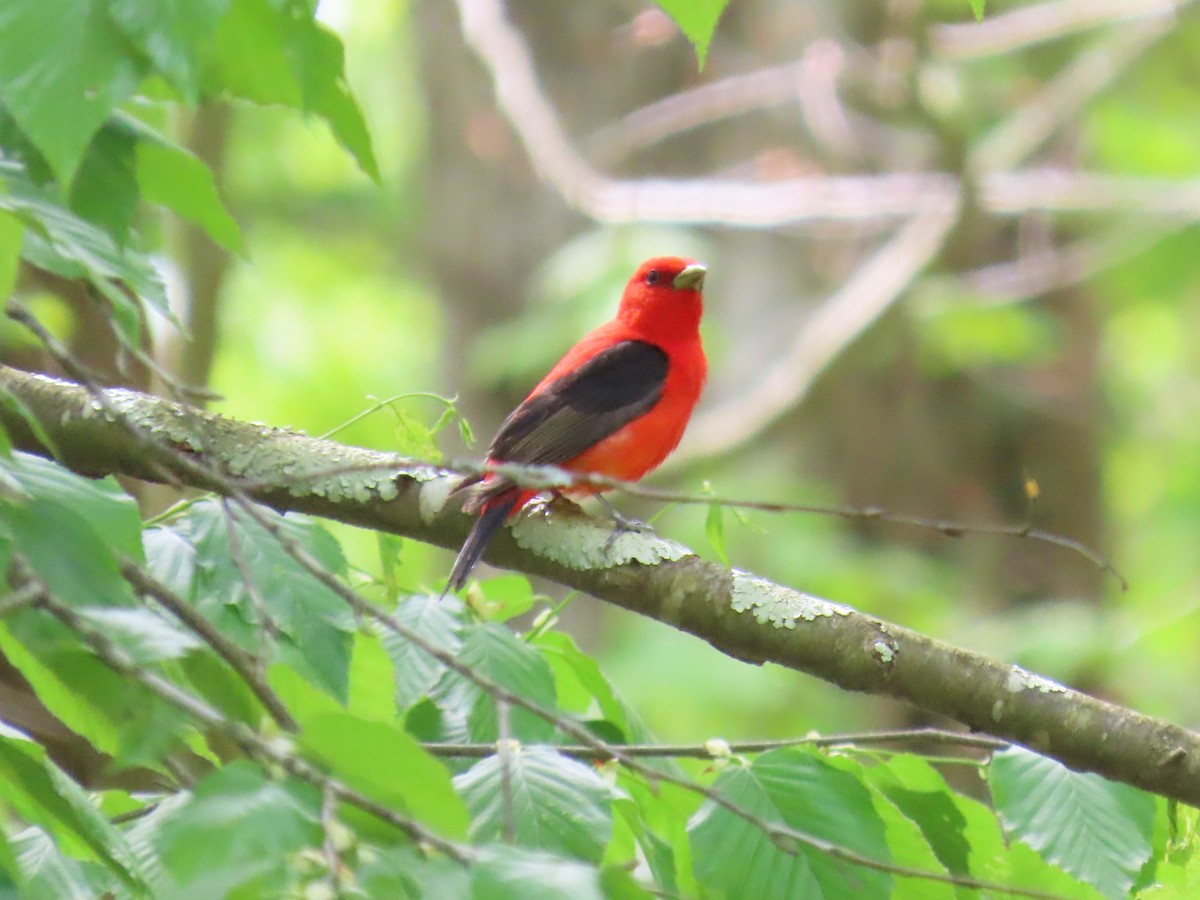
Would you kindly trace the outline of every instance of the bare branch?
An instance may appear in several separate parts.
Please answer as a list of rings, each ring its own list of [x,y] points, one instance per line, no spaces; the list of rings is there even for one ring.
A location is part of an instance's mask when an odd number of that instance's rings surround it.
[[[955,60],[1009,53],[1032,45],[1065,37],[1103,25],[1172,16],[1177,9],[1188,4],[1191,0],[1053,0],[999,14],[990,13],[982,22],[973,23],[936,25],[930,31],[932,51],[941,58]]]
[[[1200,802],[1200,735],[1082,694],[1024,671],[742,572],[732,572],[646,538],[645,551],[667,554],[655,565],[618,560],[573,566],[554,560],[551,548],[523,549],[507,529],[491,544],[488,560],[553,579],[698,636],[737,659],[772,662],[816,675],[845,688],[893,696],[1001,738],[1032,747],[1078,770],[1090,771],[1189,803]],[[444,504],[449,479],[436,477],[427,468],[300,486],[286,474],[345,464],[349,458],[382,463],[387,456],[209,415],[183,415],[174,403],[126,391],[117,392],[123,410],[147,433],[183,447],[204,446],[184,460],[178,450],[139,443],[123,422],[97,413],[93,397],[85,388],[0,368],[0,382],[40,418],[69,465],[92,474],[109,471],[153,478],[165,468],[204,486],[223,487],[211,473],[228,468],[231,459],[246,461],[245,446],[255,446],[251,468],[241,474],[253,479],[277,478],[275,486],[257,491],[257,498],[278,509],[301,511],[404,535],[448,547],[459,546],[470,519]],[[284,533],[280,545],[355,609],[459,671],[462,662],[425,641],[327,572]],[[583,744],[596,743],[587,730],[486,681],[468,669],[463,674],[500,699],[550,717],[563,732]],[[555,532],[568,542],[605,541],[609,529],[569,509],[555,516]],[[45,453],[25,421],[5,408],[0,417],[18,448]],[[248,504],[242,508],[262,525],[263,512]],[[613,756],[628,766],[638,762],[613,747]]]
[[[208,644],[221,659],[237,673],[283,731],[297,731],[297,724],[282,702],[262,677],[261,666],[244,650],[229,639],[197,612],[194,607],[133,562],[124,559],[121,563],[122,576],[141,594],[153,599]]]
[[[1061,127],[1076,117],[1084,104],[1114,81],[1154,43],[1169,32],[1173,23],[1170,19],[1157,18],[1120,31],[1078,55],[1039,91],[983,138],[972,150],[968,163],[969,170],[977,174],[1010,169],[1029,156]]]
[[[945,239],[956,220],[955,195],[948,195],[939,209],[916,216],[909,221],[835,293],[819,307],[805,327],[798,331],[797,340],[782,357],[771,363],[762,379],[722,405],[699,412],[679,449],[668,465],[676,466],[721,454],[762,432],[803,399],[820,373],[850,344],[884,313],[899,297],[942,248]]]
[[[226,736],[251,756],[274,763],[293,775],[380,819],[396,828],[415,841],[423,842],[461,863],[471,862],[476,854],[472,848],[444,839],[418,822],[381,805],[337,781],[292,754],[277,742],[268,741],[241,723],[228,719],[204,701],[158,675],[141,667],[103,633],[75,610],[55,597],[16,556],[15,561],[23,565],[22,580],[39,586],[39,606],[74,631],[101,661],[120,675],[140,684],[159,697],[205,726]]]
[[[957,194],[954,178],[939,174],[891,174],[836,178],[799,178],[761,184],[710,179],[676,180],[654,179],[622,181],[605,176],[590,167],[567,138],[558,116],[539,86],[530,52],[521,35],[506,18],[499,0],[458,0],[464,37],[488,69],[495,85],[497,103],[517,133],[534,168],[571,205],[600,222],[671,222],[714,223],[737,227],[762,227],[817,220],[890,220],[933,208],[944,210],[947,198]]]

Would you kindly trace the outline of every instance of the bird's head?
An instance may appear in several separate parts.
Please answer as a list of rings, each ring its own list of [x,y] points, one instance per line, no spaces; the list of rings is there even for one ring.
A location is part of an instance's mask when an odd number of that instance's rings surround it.
[[[707,270],[704,265],[692,259],[681,257],[658,257],[647,260],[639,267],[627,283],[617,315],[618,319],[651,337],[669,337],[695,334],[702,314],[702,289]]]

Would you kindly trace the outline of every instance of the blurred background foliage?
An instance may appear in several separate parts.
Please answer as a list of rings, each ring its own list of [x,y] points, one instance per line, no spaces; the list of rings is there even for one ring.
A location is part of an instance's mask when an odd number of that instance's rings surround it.
[[[928,531],[810,515],[724,514],[724,551],[733,565],[1030,668],[1188,726],[1199,720],[1200,554],[1194,553],[1200,502],[1198,354],[1200,271],[1195,124],[1200,114],[1200,20],[1189,2],[986,54],[954,52],[946,22],[972,28],[962,0],[784,4],[737,0],[727,10],[700,73],[690,45],[656,9],[630,0],[569,5],[511,0],[507,12],[529,44],[543,89],[590,164],[617,177],[771,181],[888,172],[969,172],[1014,120],[1035,135],[1002,167],[1092,173],[1105,184],[1057,206],[1028,200],[1020,214],[992,215],[967,191],[966,206],[931,263],[773,420],[724,446],[691,453],[653,478],[655,486],[741,498],[870,506],[970,522],[1028,522],[1085,542],[1111,558],[1130,583],[1129,590],[1082,558],[1040,543],[991,536],[951,539]],[[564,348],[610,313],[628,272],[646,255],[681,252],[707,261],[708,411],[747,400],[829,297],[894,230],[895,219],[834,216],[759,229],[678,221],[595,223],[536,174],[513,126],[496,107],[490,75],[465,44],[451,3],[325,0],[319,15],[344,38],[349,80],[371,129],[381,180],[367,178],[319,121],[219,104],[167,126],[215,169],[222,194],[241,228],[241,248],[227,254],[185,228],[164,227],[157,240],[184,264],[168,280],[179,318],[210,315],[213,410],[322,435],[393,395],[455,394],[481,443],[467,448],[452,426],[435,435],[442,454],[478,458],[493,428]],[[583,597],[568,608],[570,629],[662,740],[783,735],[903,723],[914,714],[878,698],[857,698],[796,673],[735,663],[691,638]],[[786,99],[722,118],[699,103],[698,126],[638,144],[624,115],[668,96],[787,63],[798,66]],[[424,453],[442,405],[413,395],[353,422],[338,439],[374,448]],[[714,559],[704,506],[657,507],[628,497],[618,504]],[[447,552],[404,541],[404,587],[437,586],[451,563]],[[51,284],[25,285],[26,296],[61,335],[89,333]],[[376,536],[338,528],[352,568],[379,572]],[[161,359],[184,356],[166,326],[155,337]],[[1004,21],[1020,4],[993,1],[983,26]],[[5,358],[20,359],[23,337],[5,325]]]

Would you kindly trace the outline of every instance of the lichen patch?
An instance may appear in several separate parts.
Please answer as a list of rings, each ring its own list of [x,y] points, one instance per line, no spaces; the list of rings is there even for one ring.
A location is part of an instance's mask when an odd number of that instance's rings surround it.
[[[736,568],[733,572],[733,586],[731,606],[735,612],[752,612],[757,622],[779,628],[795,628],[797,620],[812,621],[820,617],[845,616],[853,610],[817,597],[790,589]]]

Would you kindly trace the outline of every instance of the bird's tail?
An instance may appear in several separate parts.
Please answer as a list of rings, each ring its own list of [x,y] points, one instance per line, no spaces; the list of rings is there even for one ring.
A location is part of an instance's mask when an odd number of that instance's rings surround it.
[[[444,594],[462,588],[481,557],[489,542],[509,515],[519,504],[522,499],[521,491],[510,489],[485,505],[473,525],[453,565]]]

